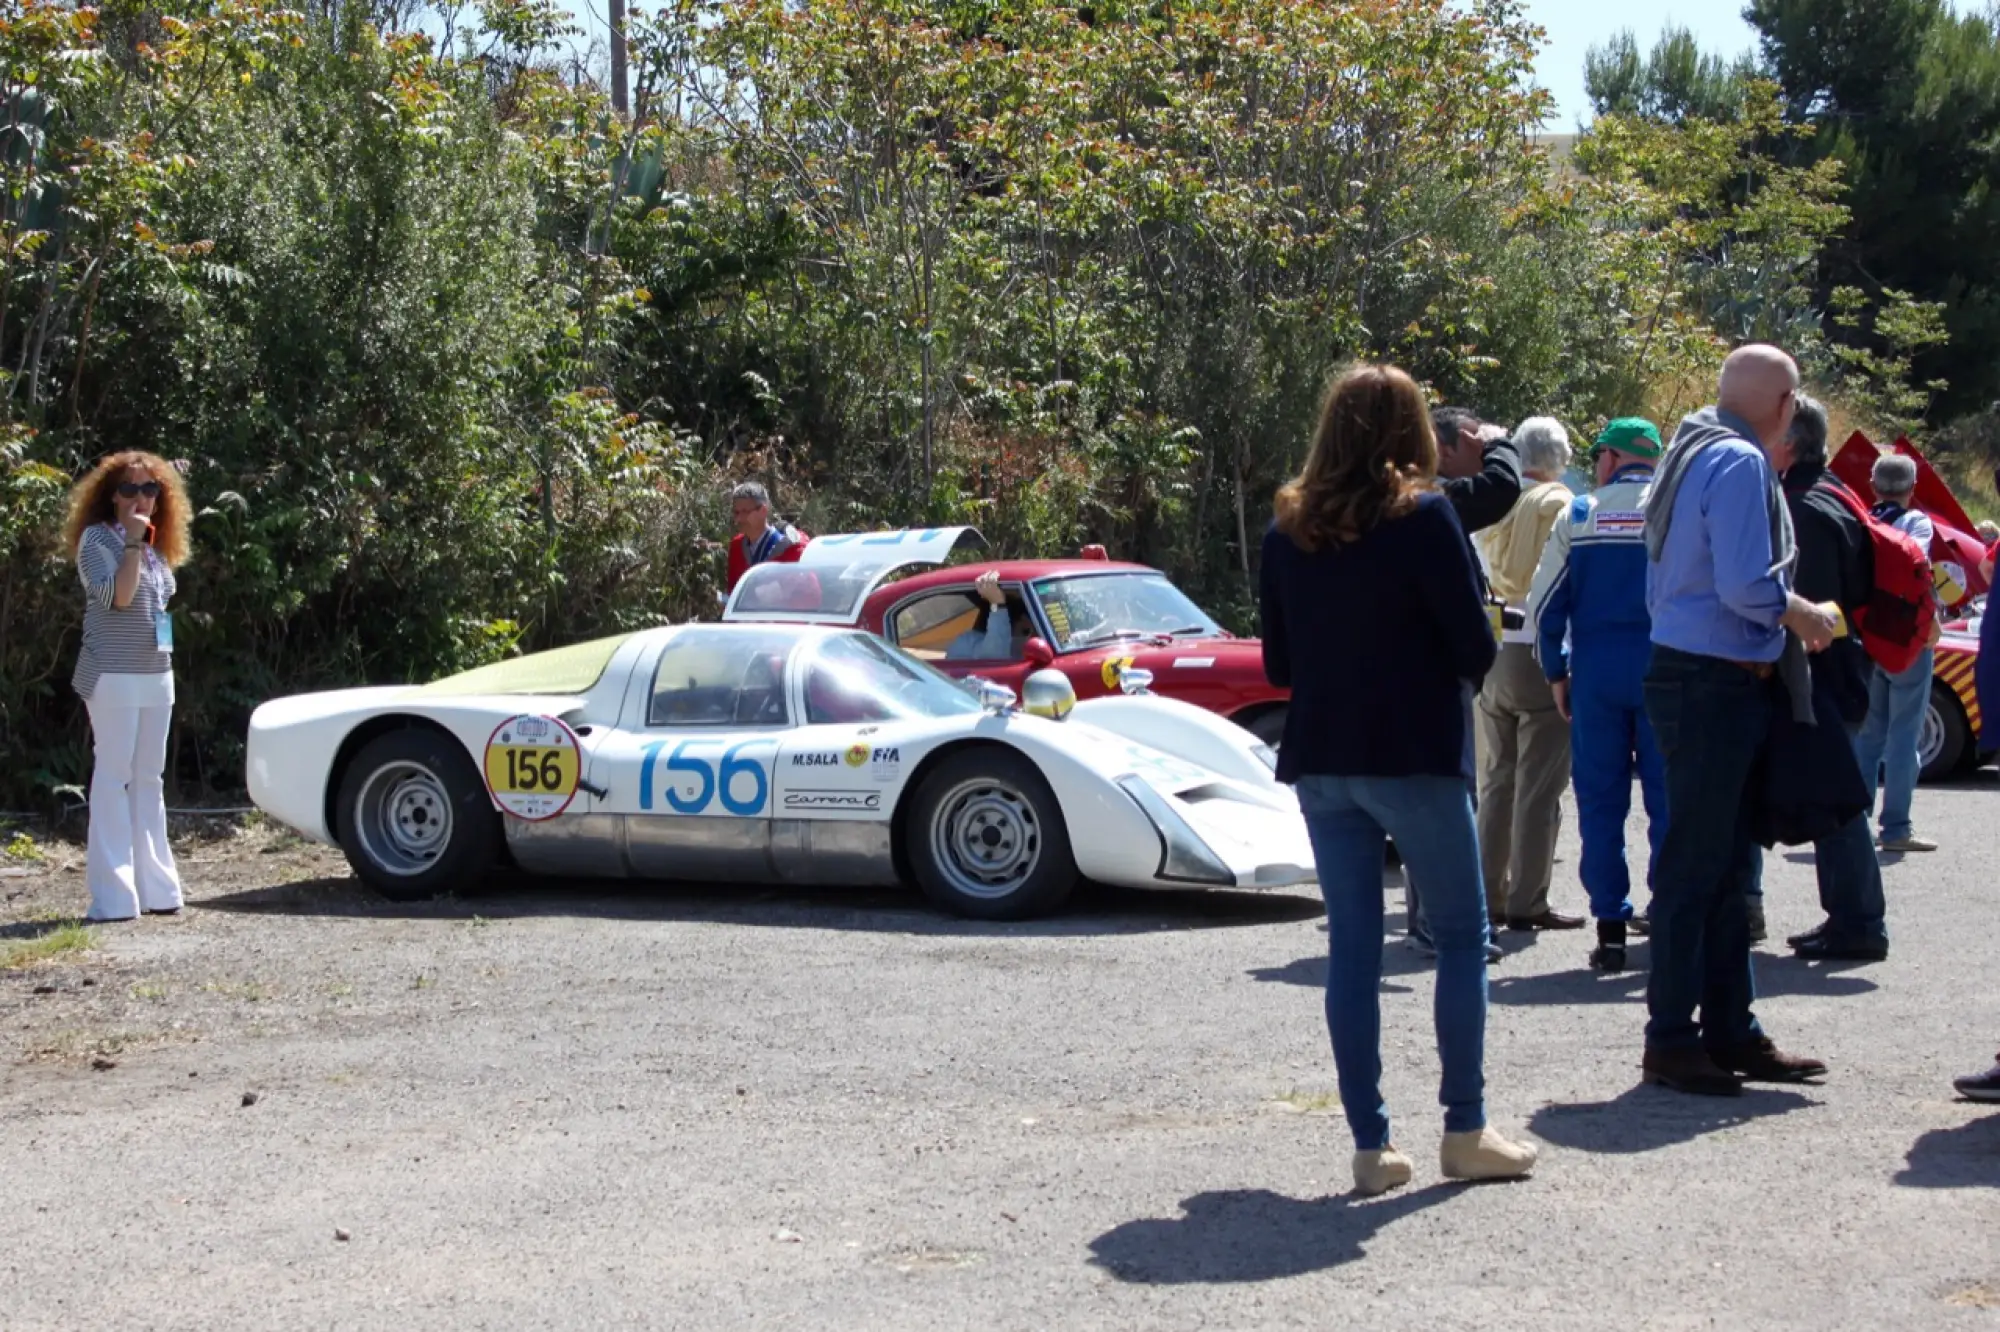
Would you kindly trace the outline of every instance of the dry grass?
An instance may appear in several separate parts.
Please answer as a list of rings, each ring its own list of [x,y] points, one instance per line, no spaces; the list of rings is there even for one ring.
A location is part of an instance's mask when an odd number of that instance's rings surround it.
[[[1299,1113],[1320,1114],[1331,1113],[1340,1109],[1340,1100],[1337,1091],[1310,1091],[1294,1088],[1273,1097],[1274,1103]]]
[[[57,1031],[41,1038],[27,1053],[30,1059],[64,1061],[112,1057],[135,1051],[196,1042],[201,1038],[191,1031],[175,1029],[121,1029],[103,1030],[74,1028]]]
[[[18,970],[45,963],[92,948],[95,942],[88,928],[74,920],[56,923],[32,937],[0,945],[0,971]]]

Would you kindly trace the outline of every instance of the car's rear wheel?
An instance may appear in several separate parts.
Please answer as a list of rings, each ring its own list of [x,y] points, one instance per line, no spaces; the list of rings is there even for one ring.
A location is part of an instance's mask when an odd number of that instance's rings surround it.
[[[1018,920],[1045,914],[1060,906],[1076,885],[1078,874],[1066,828],[1052,790],[1030,759],[1010,750],[983,748],[948,756],[929,774],[916,794],[906,827],[908,861],[919,886],[933,902],[960,915],[989,920]]]
[[[372,889],[394,901],[429,898],[479,880],[496,862],[502,835],[498,815],[469,756],[454,738],[420,727],[386,733],[365,745],[343,772],[336,809],[338,839],[355,874]]]
[[[1288,710],[1286,705],[1282,704],[1268,708],[1249,719],[1244,725],[1261,742],[1276,752],[1281,746]]]
[[[1970,764],[1974,756],[1971,729],[1962,704],[1949,686],[1934,680],[1931,685],[1930,697],[1919,735],[1920,781],[1945,780],[1957,775]]]

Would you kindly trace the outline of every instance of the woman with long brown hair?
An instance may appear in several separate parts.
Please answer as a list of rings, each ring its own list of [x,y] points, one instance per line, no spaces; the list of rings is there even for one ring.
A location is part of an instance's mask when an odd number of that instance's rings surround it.
[[[188,557],[192,509],[177,469],[152,453],[124,452],[102,459],[73,489],[65,534],[85,593],[84,633],[73,685],[88,707],[94,740],[87,865],[91,922],[134,919],[139,913],[174,914],[182,905],[181,885],[167,836],[163,781],[166,743],[174,700],[172,619],[167,607],[177,588],[174,572]]]
[[[1535,1165],[1536,1148],[1506,1139],[1486,1124],[1483,1075],[1488,923],[1467,771],[1471,695],[1497,654],[1470,546],[1447,498],[1436,490],[1437,448],[1425,399],[1411,377],[1393,366],[1367,365],[1351,369],[1331,385],[1301,475],[1281,489],[1262,550],[1261,601],[1264,664],[1270,681],[1293,690],[1277,767],[1279,779],[1294,784],[1311,836],[1328,919],[1330,961],[1325,1007],[1343,1106],[1356,1146],[1353,1169],[1357,1191],[1377,1194],[1409,1182],[1412,1162],[1394,1147],[1381,1091],[1380,1020],[1384,910],[1382,872],[1386,837],[1394,839],[1408,873],[1425,883],[1425,905],[1438,955],[1434,1010],[1445,1116],[1440,1168],[1451,1179],[1524,1176]]]

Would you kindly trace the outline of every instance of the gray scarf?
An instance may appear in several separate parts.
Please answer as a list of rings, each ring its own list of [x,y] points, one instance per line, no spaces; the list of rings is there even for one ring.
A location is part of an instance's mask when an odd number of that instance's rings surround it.
[[[1755,434],[1742,420],[1715,407],[1705,407],[1684,418],[1676,431],[1657,472],[1645,510],[1644,540],[1650,561],[1659,561],[1671,526],[1677,493],[1693,458],[1709,446],[1732,438],[1754,445]],[[1777,671],[1790,699],[1794,719],[1801,724],[1814,725],[1809,664],[1802,642],[1787,629]],[[1774,563],[1768,572],[1781,579],[1796,564],[1797,552],[1789,510],[1775,475],[1766,469],[1766,501]]]

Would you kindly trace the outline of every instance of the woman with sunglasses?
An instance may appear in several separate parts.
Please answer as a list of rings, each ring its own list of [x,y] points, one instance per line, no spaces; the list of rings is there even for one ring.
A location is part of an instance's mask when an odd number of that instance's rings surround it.
[[[94,742],[87,862],[91,923],[133,919],[141,913],[172,915],[182,906],[181,886],[167,836],[163,781],[166,742],[174,699],[172,622],[167,607],[177,588],[174,570],[187,559],[192,511],[178,471],[156,455],[125,451],[102,460],[72,491],[65,541],[74,550],[85,599],[83,640],[73,684],[89,710]]]

